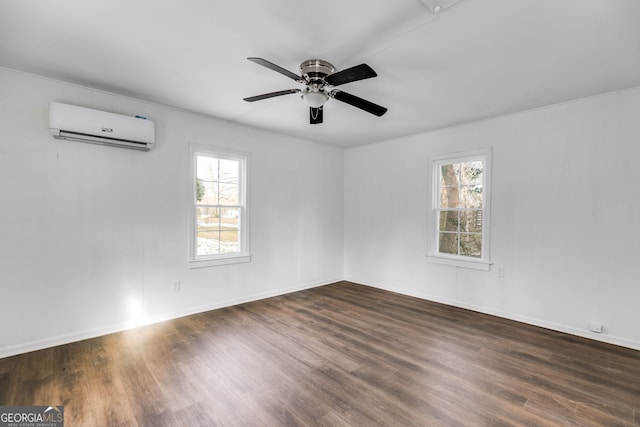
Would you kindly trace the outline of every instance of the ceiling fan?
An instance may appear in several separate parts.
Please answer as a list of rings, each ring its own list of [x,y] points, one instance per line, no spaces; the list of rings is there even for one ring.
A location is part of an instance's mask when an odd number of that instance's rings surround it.
[[[335,67],[329,62],[318,59],[306,60],[300,64],[300,76],[264,59],[250,56],[248,60],[277,72],[305,85],[304,89],[290,89],[244,98],[248,103],[274,97],[296,93],[300,93],[302,99],[310,106],[310,124],[318,124],[323,122],[323,105],[330,98],[343,102],[377,116],[382,116],[387,112],[387,108],[381,106],[343,91],[333,88],[344,84],[377,76],[374,70],[366,64],[359,65],[339,71],[335,71]]]

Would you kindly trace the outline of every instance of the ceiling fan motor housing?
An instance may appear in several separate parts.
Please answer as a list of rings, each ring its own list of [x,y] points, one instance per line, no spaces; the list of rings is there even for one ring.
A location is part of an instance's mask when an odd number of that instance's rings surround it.
[[[335,71],[335,67],[330,63],[326,61],[318,59],[310,59],[312,60],[307,60],[301,63],[300,68],[301,74],[307,82],[312,82],[320,80],[326,76],[331,74]]]

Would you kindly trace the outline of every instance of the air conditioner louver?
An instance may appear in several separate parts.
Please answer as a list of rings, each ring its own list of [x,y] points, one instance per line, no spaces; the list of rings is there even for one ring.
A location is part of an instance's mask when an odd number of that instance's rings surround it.
[[[129,116],[96,110],[57,102],[51,102],[49,110],[49,127],[54,138],[75,141],[114,146],[124,148],[146,151],[150,150],[155,142],[155,129],[153,121],[140,117]]]

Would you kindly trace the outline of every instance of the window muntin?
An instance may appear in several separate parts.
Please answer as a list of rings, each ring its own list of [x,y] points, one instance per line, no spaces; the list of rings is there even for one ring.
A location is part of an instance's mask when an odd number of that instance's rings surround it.
[[[432,160],[433,174],[433,212],[431,250],[432,257],[454,260],[488,263],[489,257],[489,240],[488,236],[490,164],[490,150],[438,157]]]
[[[190,267],[196,267],[248,261],[248,227],[246,199],[248,157],[243,154],[201,147],[192,150],[192,202],[190,252]],[[202,261],[214,261],[207,263]]]

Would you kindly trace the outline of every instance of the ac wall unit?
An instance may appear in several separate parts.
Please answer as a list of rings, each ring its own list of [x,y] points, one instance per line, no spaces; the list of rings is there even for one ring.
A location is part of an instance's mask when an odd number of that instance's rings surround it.
[[[155,129],[153,121],[139,116],[129,116],[107,112],[56,102],[50,102],[49,115],[49,127],[54,138],[68,140],[113,146],[138,150],[147,151],[153,147],[155,138]]]

